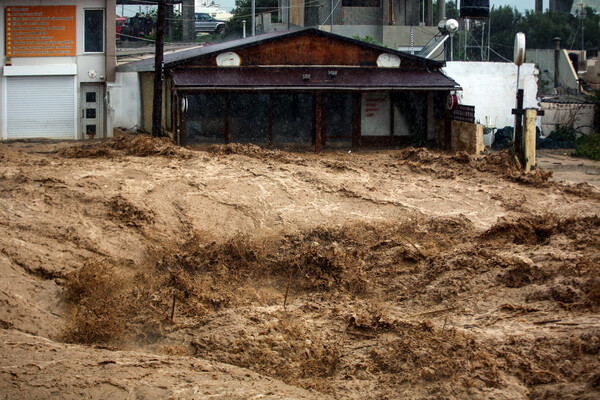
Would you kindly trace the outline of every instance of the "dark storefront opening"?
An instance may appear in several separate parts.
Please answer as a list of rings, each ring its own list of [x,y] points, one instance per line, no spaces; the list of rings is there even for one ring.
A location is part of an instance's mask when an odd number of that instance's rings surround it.
[[[217,93],[203,94],[192,93],[187,95],[188,105],[186,124],[187,142],[191,144],[208,143],[226,143],[227,129],[229,130],[230,142],[243,143],[310,143],[314,135],[314,95],[306,93],[237,93],[221,94]],[[335,122],[330,126],[336,126],[336,132],[341,129]],[[342,112],[336,108],[332,112]],[[339,132],[335,134],[340,136]]]
[[[273,142],[286,143],[297,142],[310,143],[312,139],[314,130],[313,94],[295,93],[293,94],[275,94],[271,95],[272,100],[273,130]]]
[[[186,144],[215,143],[306,143],[314,143],[316,136],[316,94],[307,92],[281,92],[269,93],[229,92],[195,93],[187,93],[188,107],[186,115]],[[322,96],[321,130],[322,144],[350,143],[354,145],[383,146],[397,145],[411,141],[426,142],[427,116],[427,94],[417,92],[372,92],[366,97],[362,95],[362,110],[360,95],[350,92],[324,92]],[[371,103],[376,104],[369,109]]]
[[[333,93],[329,94],[324,94],[323,99],[324,131],[326,141],[331,142],[349,142],[352,140],[353,108],[353,99],[351,94],[347,93]]]
[[[188,102],[188,107],[186,124],[188,141],[190,144],[197,143],[225,143],[225,137],[224,135],[225,129],[226,103],[224,95],[219,94],[191,94],[187,96]]]

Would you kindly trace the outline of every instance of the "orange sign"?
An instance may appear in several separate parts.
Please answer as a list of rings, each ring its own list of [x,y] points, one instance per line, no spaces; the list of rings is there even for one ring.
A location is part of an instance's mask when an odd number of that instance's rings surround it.
[[[32,57],[55,56],[76,56],[76,6],[12,6],[5,9],[6,57]]]

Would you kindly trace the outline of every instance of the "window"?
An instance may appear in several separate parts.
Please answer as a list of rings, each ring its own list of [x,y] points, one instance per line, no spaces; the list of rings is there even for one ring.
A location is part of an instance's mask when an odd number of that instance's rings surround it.
[[[104,51],[104,10],[84,10],[84,52],[100,53]]]

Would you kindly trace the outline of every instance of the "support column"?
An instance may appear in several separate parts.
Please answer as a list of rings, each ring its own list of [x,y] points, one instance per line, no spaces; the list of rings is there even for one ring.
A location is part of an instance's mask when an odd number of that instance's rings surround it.
[[[523,142],[522,161],[523,170],[528,173],[536,164],[536,120],[539,112],[535,109],[525,109]]]
[[[182,0],[182,40],[185,42],[193,42],[195,39],[195,9],[194,11],[195,4],[195,0]]]
[[[543,12],[543,0],[535,0],[535,12]]]
[[[225,138],[225,144],[229,144],[231,142],[230,119],[230,96],[229,94],[225,94],[225,124],[224,128],[225,130],[224,134]]]
[[[435,126],[434,103],[434,92],[428,92],[427,97],[427,119],[426,123],[427,139],[429,141],[435,139]]]
[[[433,7],[432,0],[425,0],[425,25],[428,26],[432,26],[434,25],[433,16]]]
[[[359,93],[353,93],[353,102],[352,125],[352,147],[356,148],[360,146],[361,129],[361,109],[362,95]]]
[[[105,13],[106,15],[106,40],[105,55],[106,53],[105,62],[105,72],[106,82],[115,82],[116,54],[116,0],[107,0]]]
[[[166,17],[165,36],[168,38],[172,38],[172,36],[174,32],[174,10],[173,5],[169,4],[168,3],[166,10]]]
[[[445,0],[438,0],[437,3],[437,19],[436,24],[437,23],[442,20],[446,19],[446,7]]]
[[[406,20],[405,25],[419,26],[420,18],[420,11],[419,2],[409,1],[411,0],[405,0],[405,16]]]
[[[322,148],[322,130],[323,120],[322,116],[323,112],[323,105],[322,92],[317,92],[315,96],[315,152],[319,153]]]

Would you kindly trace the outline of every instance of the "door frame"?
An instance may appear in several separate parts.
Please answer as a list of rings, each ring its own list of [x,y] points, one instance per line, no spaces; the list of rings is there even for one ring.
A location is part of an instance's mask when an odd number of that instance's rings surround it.
[[[98,124],[95,138],[101,139],[107,137],[106,132],[106,118],[105,95],[105,83],[95,83],[83,82],[80,84],[79,99],[79,138],[84,141],[86,137],[84,122],[85,118],[85,103],[84,98],[86,91],[85,89],[92,87],[98,89],[97,94],[96,108]]]

